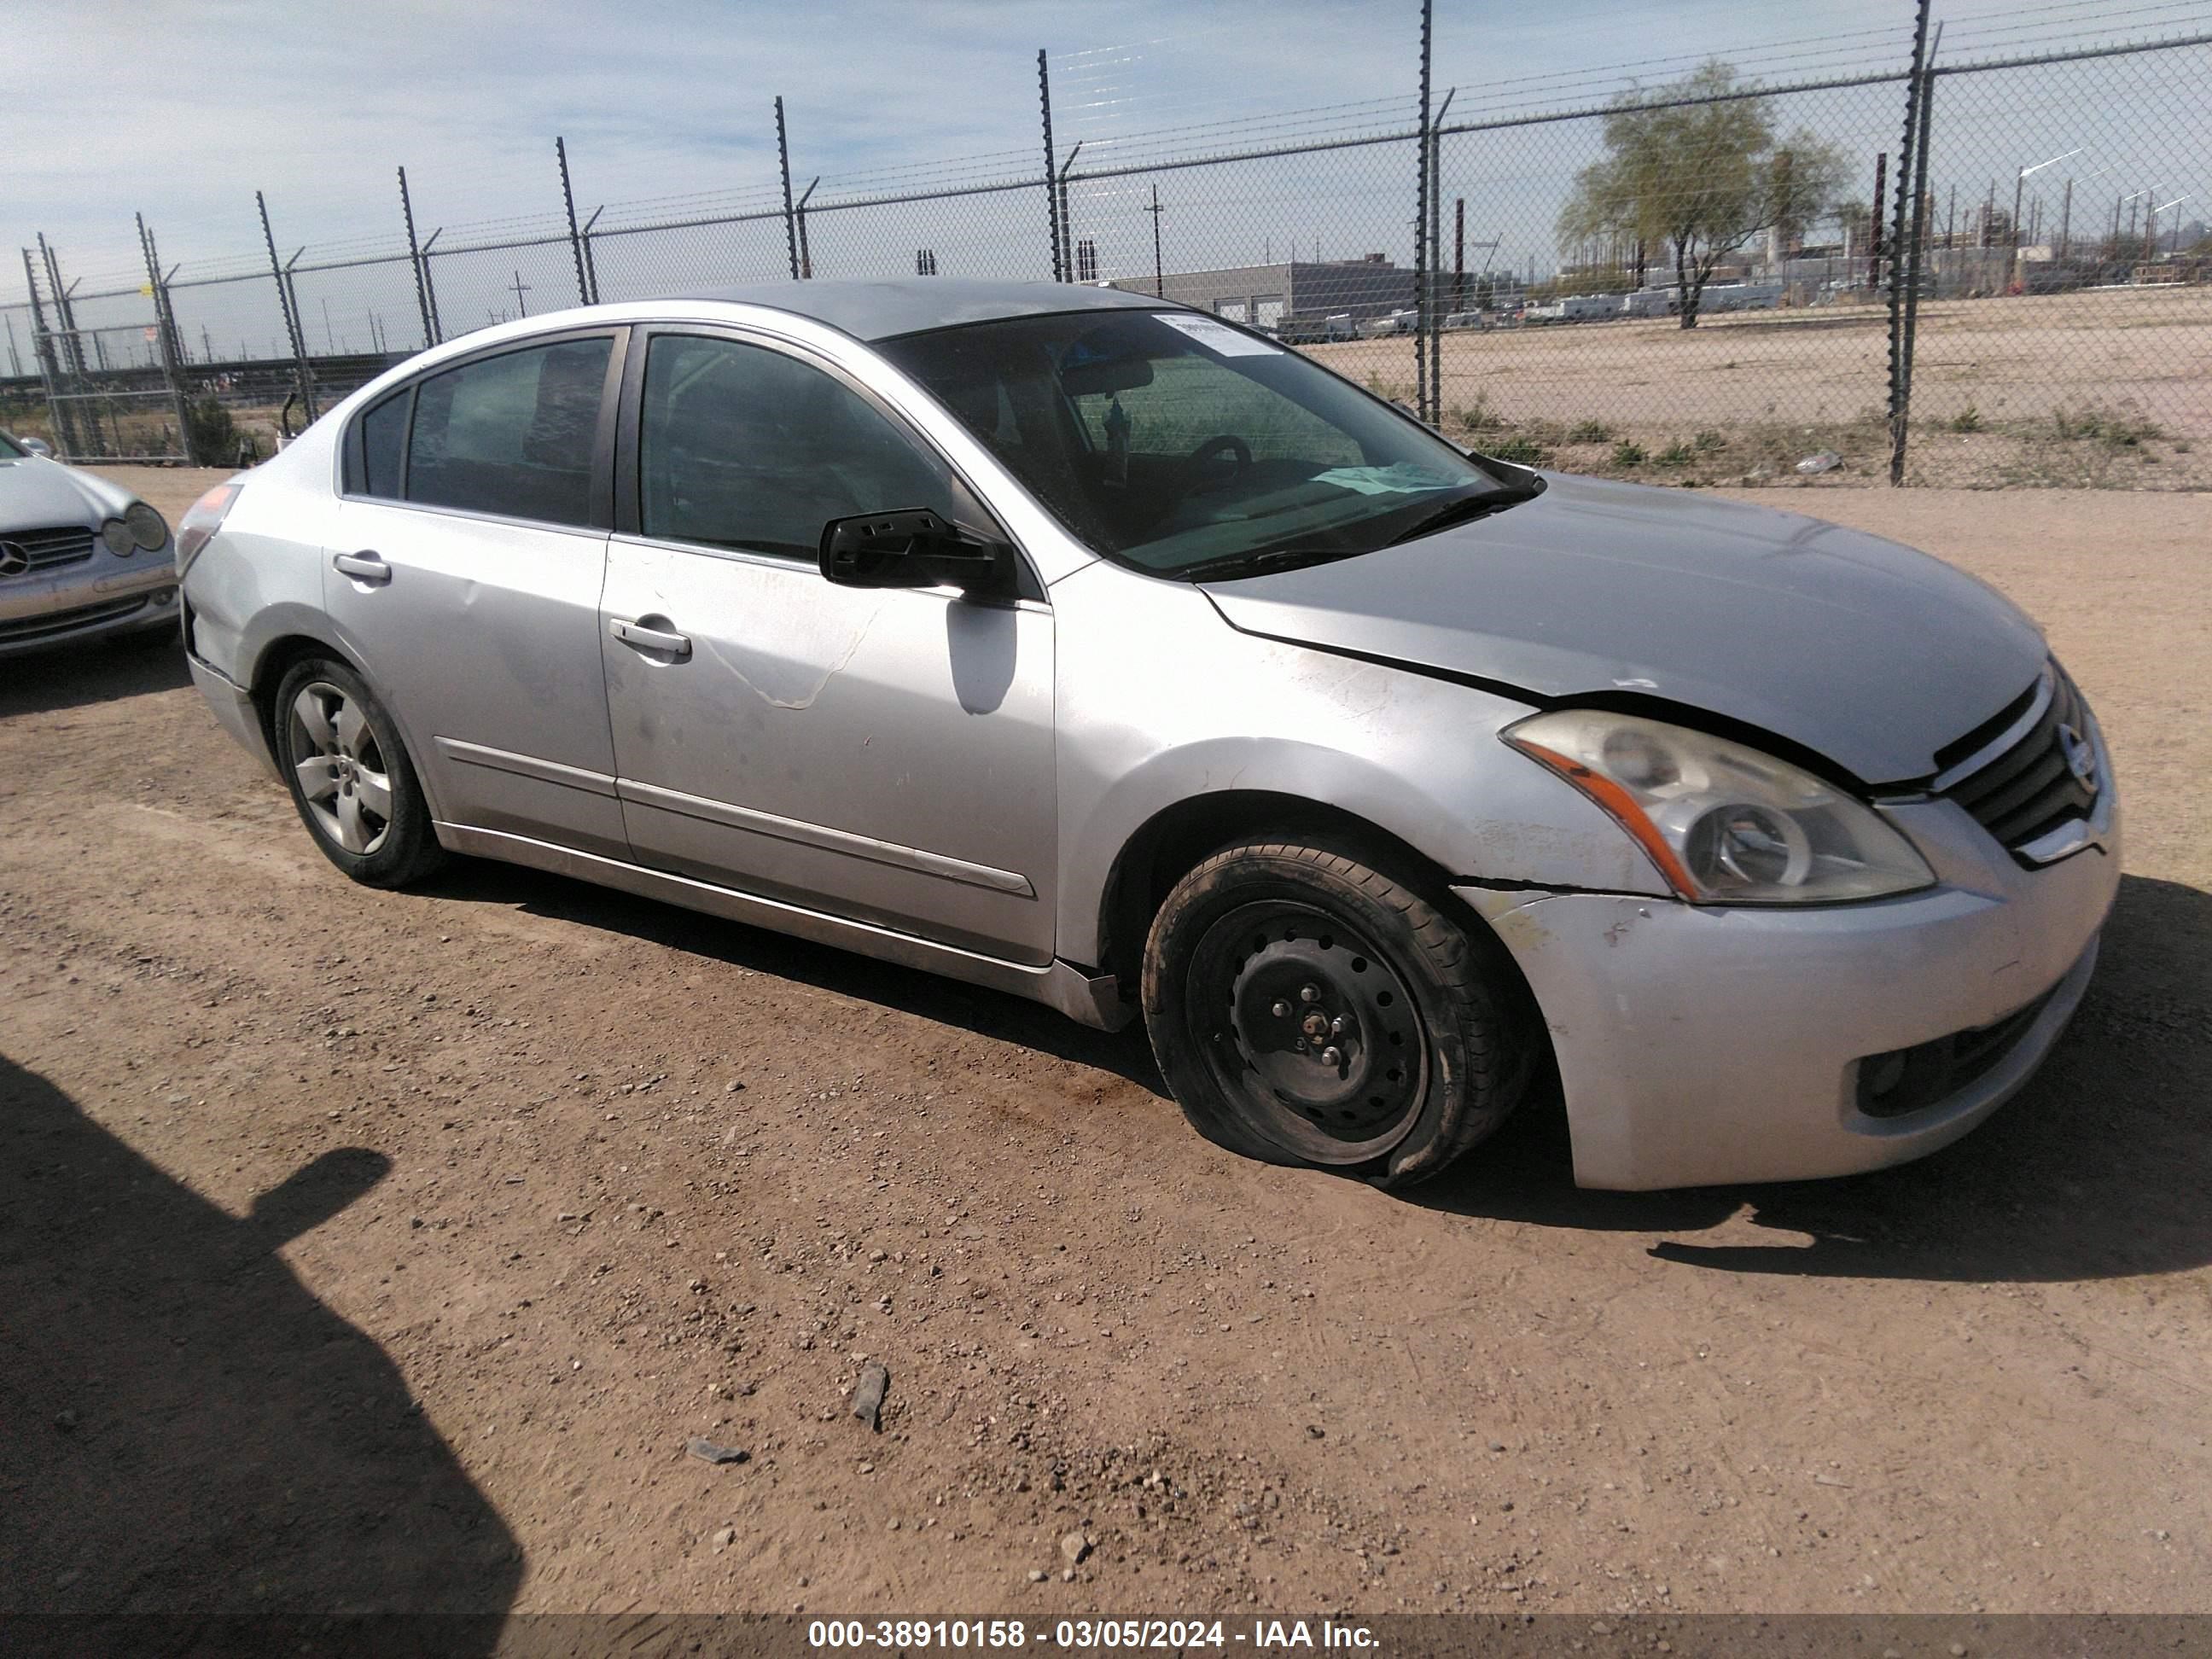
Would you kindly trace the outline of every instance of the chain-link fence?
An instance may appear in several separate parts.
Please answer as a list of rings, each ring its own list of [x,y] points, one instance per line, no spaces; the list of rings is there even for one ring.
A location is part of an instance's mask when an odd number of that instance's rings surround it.
[[[840,178],[794,173],[777,107],[781,176],[751,188],[584,208],[573,197],[564,144],[552,209],[451,228],[417,225],[404,173],[382,233],[287,252],[264,207],[261,249],[164,270],[151,244],[144,282],[70,281],[46,243],[24,258],[30,296],[0,309],[7,349],[0,421],[82,458],[231,459],[258,453],[404,355],[488,324],[585,302],[690,294],[763,280],[943,276],[1108,283],[1161,295],[1278,335],[1479,447],[1531,463],[1665,483],[1866,482],[2206,488],[2212,477],[2212,239],[2206,234],[2212,35],[1971,64],[1942,61],[1923,14],[1907,58],[1771,85],[1716,62],[1602,105],[1528,109],[1492,88],[1432,89],[1424,60],[1418,104],[1389,100],[1139,134],[1052,132],[1048,64],[1043,59],[1041,147]]]

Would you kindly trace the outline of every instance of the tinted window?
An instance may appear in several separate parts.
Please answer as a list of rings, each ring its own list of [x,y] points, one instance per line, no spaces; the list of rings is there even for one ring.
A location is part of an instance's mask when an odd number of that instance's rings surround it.
[[[357,493],[396,500],[400,495],[400,473],[410,394],[404,391],[380,403],[363,417],[361,425],[362,445],[362,476],[349,482]]]
[[[581,526],[589,524],[592,458],[611,341],[604,337],[527,349],[473,362],[427,379],[417,388],[407,468],[407,500],[546,522]]]
[[[927,507],[956,517],[950,483],[935,463],[871,404],[825,372],[773,350],[722,339],[663,335],[652,341],[647,357],[640,423],[641,530],[647,536],[813,558],[825,523],[834,518],[895,508]]]

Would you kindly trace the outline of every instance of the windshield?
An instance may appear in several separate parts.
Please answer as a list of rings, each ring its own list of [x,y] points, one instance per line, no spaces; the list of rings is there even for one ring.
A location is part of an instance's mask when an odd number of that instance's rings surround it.
[[[954,327],[882,342],[883,354],[927,386],[1074,535],[1102,554],[1157,574],[1188,578],[1231,576],[1288,560],[1307,563],[1369,552],[1428,526],[1524,500],[1533,486],[1487,471],[1432,434],[1301,355],[1192,312],[1087,311]]]
[[[22,448],[6,433],[0,431],[0,459],[20,459],[27,457],[29,452]]]

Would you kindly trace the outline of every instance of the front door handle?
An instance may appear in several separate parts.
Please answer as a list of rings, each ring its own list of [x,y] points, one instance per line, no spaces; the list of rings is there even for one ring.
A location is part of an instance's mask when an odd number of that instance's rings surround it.
[[[360,580],[377,585],[388,584],[392,575],[391,567],[374,550],[365,550],[356,554],[340,554],[334,556],[331,563],[337,571]]]
[[[690,655],[691,642],[686,635],[641,626],[636,623],[618,619],[610,619],[608,630],[617,640],[637,649],[682,659]]]

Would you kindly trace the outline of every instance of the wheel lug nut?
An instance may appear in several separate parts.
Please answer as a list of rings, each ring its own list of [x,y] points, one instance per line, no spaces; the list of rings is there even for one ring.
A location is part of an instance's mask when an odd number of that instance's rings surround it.
[[[1341,1066],[1344,1060],[1340,1050],[1332,1046],[1323,1050],[1320,1057],[1323,1064],[1333,1068]]]
[[[1278,1000],[1272,1005],[1271,1013],[1278,1018],[1288,1017],[1291,1011],[1291,1006],[1286,1001]]]
[[[1318,1001],[1321,994],[1317,987],[1308,985],[1301,988],[1299,995],[1302,1001],[1310,1004]]]
[[[1294,1039],[1293,1047],[1295,1052],[1303,1053],[1306,1052],[1307,1046],[1304,1039]]]
[[[1338,1016],[1331,1021],[1330,1030],[1331,1036],[1342,1036],[1349,1028],[1349,1021],[1345,1016]]]

